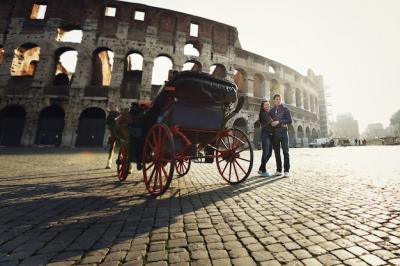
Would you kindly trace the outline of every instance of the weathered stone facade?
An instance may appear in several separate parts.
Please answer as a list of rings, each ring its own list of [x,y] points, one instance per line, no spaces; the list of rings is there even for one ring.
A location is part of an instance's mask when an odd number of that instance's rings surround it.
[[[231,123],[246,129],[252,137],[257,136],[257,117],[261,99],[269,99],[272,94],[280,93],[292,112],[294,122],[290,130],[292,146],[301,146],[317,136],[327,136],[327,130],[324,89],[322,76],[316,76],[310,69],[306,77],[282,64],[242,49],[238,37],[237,28],[191,15],[144,5],[112,1],[79,1],[75,0],[49,1],[41,6],[30,0],[6,0],[0,2],[0,31],[3,35],[0,53],[0,75],[1,145],[16,144],[28,145],[39,144],[60,144],[64,146],[73,146],[77,144],[101,145],[106,143],[104,120],[109,110],[126,108],[139,99],[151,99],[159,86],[151,82],[156,58],[166,57],[171,61],[173,70],[182,70],[186,62],[192,62],[206,72],[215,65],[226,72],[226,78],[235,82],[246,99],[244,108]],[[68,51],[77,51],[77,64],[74,73],[70,72],[59,62],[61,55]],[[144,60],[140,68],[130,68],[127,58],[131,54],[137,54]],[[63,33],[75,31],[81,34],[79,41],[69,40]],[[185,55],[186,45],[192,45],[200,55]],[[11,134],[6,128],[12,128],[20,130],[19,134]],[[37,52],[34,57],[26,51]],[[198,27],[193,34],[191,26]]]

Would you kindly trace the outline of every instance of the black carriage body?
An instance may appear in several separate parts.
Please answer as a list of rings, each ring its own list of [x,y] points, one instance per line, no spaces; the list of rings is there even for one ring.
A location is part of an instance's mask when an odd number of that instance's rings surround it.
[[[157,123],[163,123],[170,127],[178,128],[193,145],[206,143],[215,137],[224,127],[224,118],[227,106],[237,101],[237,89],[235,85],[228,81],[219,79],[205,73],[200,73],[188,71],[184,71],[179,73],[170,81],[163,86],[151,105],[150,109],[146,111],[141,120],[142,134],[139,142],[144,143],[145,138],[151,127]],[[179,136],[174,135],[175,145],[176,151],[180,150],[186,145]]]

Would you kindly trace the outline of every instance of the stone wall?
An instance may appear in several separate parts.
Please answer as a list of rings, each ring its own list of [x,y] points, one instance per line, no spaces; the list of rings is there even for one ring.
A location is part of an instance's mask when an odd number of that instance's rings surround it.
[[[181,70],[186,62],[191,61],[201,63],[202,70],[208,72],[211,66],[215,64],[223,65],[227,73],[226,79],[238,81],[237,73],[241,73],[240,80],[240,94],[246,97],[245,108],[230,122],[232,126],[240,117],[246,121],[246,129],[252,138],[258,138],[256,125],[260,101],[271,97],[273,93],[279,92],[293,113],[294,122],[291,128],[292,146],[306,145],[311,139],[325,134],[321,122],[326,123],[324,92],[322,77],[316,75],[310,70],[305,77],[289,67],[241,48],[237,29],[231,26],[191,15],[144,5],[113,1],[84,1],[70,0],[48,1],[44,19],[30,19],[34,1],[18,0],[16,1],[1,1],[0,6],[0,31],[3,35],[2,45],[4,53],[0,69],[0,111],[7,106],[20,105],[26,110],[26,119],[21,141],[22,145],[31,145],[35,143],[37,128],[41,110],[51,105],[59,105],[65,111],[62,145],[73,146],[76,142],[80,116],[85,109],[95,107],[107,114],[110,110],[127,108],[131,103],[140,99],[151,99],[153,94],[152,73],[155,59],[160,56],[167,56],[172,62],[174,70]],[[41,49],[33,76],[15,77],[11,75],[10,70],[16,49],[26,44],[34,44]],[[102,48],[113,52],[113,64],[111,82],[109,86],[93,85],[95,51]],[[55,72],[58,64],[57,54],[65,50],[78,51],[77,66],[69,83],[64,85],[54,85]],[[143,58],[143,66],[140,72],[141,82],[135,86],[135,94],[128,95],[121,92],[125,85],[127,55],[133,52],[140,54]],[[60,42],[59,34],[60,30],[81,30],[82,37],[80,42]],[[199,56],[184,55],[184,49],[186,44],[191,44],[199,51]],[[191,23],[199,26],[197,37],[190,34]],[[115,9],[115,17],[105,16],[106,7]],[[136,11],[144,12],[144,20],[134,20]],[[102,144],[106,144],[106,133]]]

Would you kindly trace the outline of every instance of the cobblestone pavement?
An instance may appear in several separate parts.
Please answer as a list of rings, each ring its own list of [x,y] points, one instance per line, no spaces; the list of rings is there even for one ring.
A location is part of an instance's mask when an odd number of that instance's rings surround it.
[[[253,175],[243,184],[236,186],[228,186],[218,174],[215,165],[205,164],[193,164],[190,173],[182,178],[175,178],[169,191],[160,198],[151,199],[145,191],[141,175],[133,173],[124,184],[117,181],[114,170],[105,170],[106,153],[101,150],[41,149],[0,149],[0,232],[0,265],[79,265],[83,264],[126,265],[314,265],[400,265],[400,147],[349,147],[326,149],[291,149],[292,170],[290,178],[263,178],[255,176],[261,152],[257,151]],[[274,171],[272,162],[268,170]]]

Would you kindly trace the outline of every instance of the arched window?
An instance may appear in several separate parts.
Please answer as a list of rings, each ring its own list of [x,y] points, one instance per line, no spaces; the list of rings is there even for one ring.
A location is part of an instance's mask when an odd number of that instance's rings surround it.
[[[242,69],[236,69],[234,72],[234,76],[233,78],[235,83],[239,90],[239,91],[244,93],[248,91],[247,88],[247,73]]]
[[[224,79],[227,75],[227,71],[224,65],[220,64],[213,64],[210,68],[210,74],[218,78]]]
[[[61,48],[57,50],[55,55],[56,57],[57,65],[56,63],[55,78],[53,84],[56,85],[66,85],[70,84],[71,81],[76,69],[78,52],[75,50],[71,48]]]
[[[84,110],[81,114],[79,118],[78,134],[76,142],[76,146],[96,146],[98,147],[103,145],[103,142],[105,130],[105,120],[106,116],[105,111],[101,109],[96,107],[92,107]]]
[[[56,41],[59,42],[82,43],[83,33],[83,31],[77,27],[72,25],[65,25],[67,26],[63,26],[57,29],[57,34]]]
[[[39,60],[40,52],[40,48],[36,44],[30,43],[26,43],[14,50],[14,57],[12,61],[11,69],[10,70],[11,76],[34,76]]]
[[[270,99],[272,100],[274,96],[274,95],[279,94],[281,94],[281,91],[280,84],[277,80],[273,79],[272,81],[271,79],[270,95]]]
[[[189,43],[184,46],[184,55],[189,56],[199,57],[200,56],[200,52],[199,51],[194,45],[195,44]]]
[[[114,54],[110,49],[106,48],[99,48],[94,51],[93,56],[93,64],[92,85],[103,86],[110,86],[112,77],[112,71],[114,60]]]
[[[25,125],[26,117],[26,113],[25,109],[21,106],[17,105],[10,105],[3,108],[0,112],[0,145],[7,146],[19,146]]]
[[[191,60],[184,63],[182,70],[182,71],[186,71],[201,72],[202,70],[202,66],[200,62],[193,60]]]
[[[274,74],[276,73],[275,68],[273,66],[269,66],[268,68],[268,72]]]
[[[38,125],[36,137],[36,144],[43,145],[57,145],[57,146],[61,144],[62,137],[62,133],[64,128],[64,123],[65,112],[61,107],[53,105],[45,108],[40,112],[39,122]]]
[[[152,85],[163,85],[168,79],[169,71],[173,69],[173,64],[172,60],[168,57],[163,55],[162,56],[158,56],[154,61],[153,69],[152,74]]]

